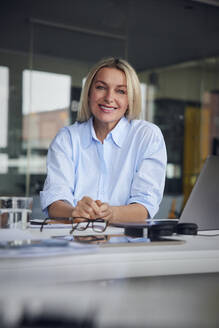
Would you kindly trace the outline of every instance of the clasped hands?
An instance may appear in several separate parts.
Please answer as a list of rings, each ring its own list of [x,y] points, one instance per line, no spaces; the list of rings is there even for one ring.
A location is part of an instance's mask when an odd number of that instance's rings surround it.
[[[76,206],[72,212],[72,217],[82,217],[87,218],[93,220],[97,218],[99,218],[103,219],[107,221],[112,221],[114,217],[113,212],[113,208],[108,203],[104,203],[99,200],[94,200],[88,196],[84,196],[80,201],[78,201]]]

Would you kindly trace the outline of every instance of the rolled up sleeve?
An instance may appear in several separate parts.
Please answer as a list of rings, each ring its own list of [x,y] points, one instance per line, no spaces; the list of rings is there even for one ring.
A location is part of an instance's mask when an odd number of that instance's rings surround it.
[[[133,179],[130,196],[128,203],[138,203],[143,205],[148,211],[150,217],[153,218],[158,211],[161,200],[162,200],[165,183],[166,170],[167,158],[166,148],[162,133],[158,127],[154,127],[154,129],[149,138],[143,138],[142,143],[142,153],[135,173]]]
[[[75,179],[75,164],[73,159],[70,134],[69,136],[67,129],[63,128],[57,135],[49,148],[47,158],[47,177],[45,181],[43,191],[40,192],[41,207],[45,215],[49,215],[47,209],[50,204],[58,200],[63,200],[73,205],[74,207],[74,196],[73,198]]]

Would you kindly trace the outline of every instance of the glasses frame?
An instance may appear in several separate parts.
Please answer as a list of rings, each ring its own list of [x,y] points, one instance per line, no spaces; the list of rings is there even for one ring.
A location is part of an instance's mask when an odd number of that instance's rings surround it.
[[[72,224],[72,218],[63,217],[61,218],[56,218],[46,217],[43,221],[40,226],[40,232],[42,232],[45,225],[47,225],[47,221],[56,221],[60,223],[60,221],[69,221],[70,224]]]
[[[72,229],[70,232],[71,235],[74,231],[84,231],[89,227],[91,227],[93,231],[98,233],[102,233],[106,230],[108,225],[108,221],[105,220],[101,218],[97,218],[93,220],[87,218],[81,217],[73,217],[72,224]],[[96,223],[105,223],[105,226],[100,229],[97,229],[95,226]],[[75,223],[75,226],[73,226],[74,224],[74,220],[80,220],[80,219],[84,221],[78,221],[80,222]],[[81,224],[82,222],[86,224],[83,226],[81,226]]]
[[[89,227],[91,227],[94,232],[98,233],[102,233],[107,229],[108,225],[108,221],[105,220],[101,218],[97,218],[92,220],[84,217],[80,217],[64,218],[48,218],[48,217],[44,219],[40,227],[40,231],[42,232],[44,227],[47,223],[48,220],[53,221],[60,221],[65,220],[63,221],[69,220],[72,225],[72,228],[69,233],[71,234],[75,231],[84,231]],[[105,223],[105,226],[98,229],[95,226],[96,223]],[[74,222],[76,220],[80,220],[80,219],[82,220],[75,223]],[[84,226],[81,226],[81,223],[84,223]]]

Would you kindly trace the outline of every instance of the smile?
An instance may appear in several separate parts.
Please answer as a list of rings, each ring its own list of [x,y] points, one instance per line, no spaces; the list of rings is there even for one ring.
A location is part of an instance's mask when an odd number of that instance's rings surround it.
[[[105,106],[103,105],[99,105],[100,109],[105,112],[111,112],[116,110],[118,108]]]

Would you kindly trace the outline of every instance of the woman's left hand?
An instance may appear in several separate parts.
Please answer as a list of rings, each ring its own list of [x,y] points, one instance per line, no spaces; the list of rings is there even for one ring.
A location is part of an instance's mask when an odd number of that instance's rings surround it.
[[[99,211],[100,215],[98,217],[103,219],[107,221],[113,221],[114,217],[113,207],[111,206],[107,203],[102,203],[100,200],[96,200],[96,203],[99,207]]]

